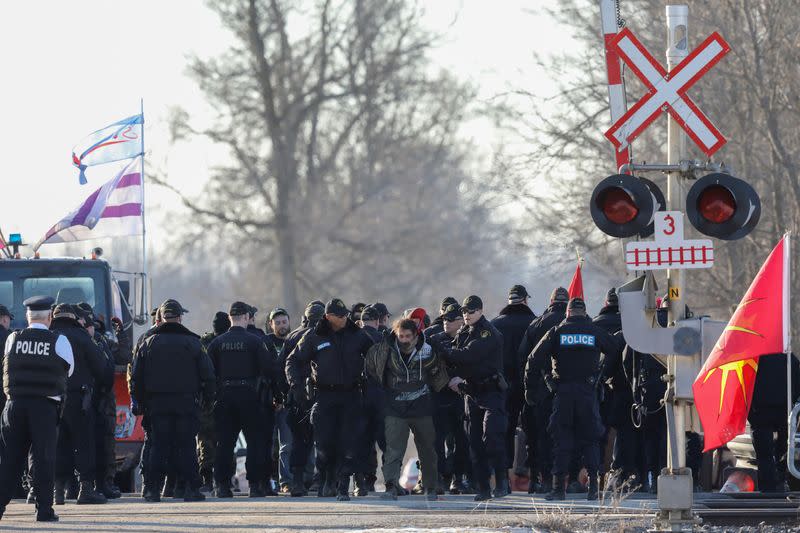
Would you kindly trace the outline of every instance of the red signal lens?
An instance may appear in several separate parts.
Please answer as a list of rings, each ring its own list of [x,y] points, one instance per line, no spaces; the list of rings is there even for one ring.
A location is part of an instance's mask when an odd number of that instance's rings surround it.
[[[639,213],[639,209],[631,196],[623,189],[619,187],[611,187],[601,193],[597,198],[598,207],[600,208],[607,219],[616,224],[626,224],[634,220]]]
[[[700,193],[697,202],[697,207],[700,214],[707,220],[716,224],[721,224],[731,219],[736,211],[736,202],[733,195],[727,188],[720,185],[713,185],[708,187]]]

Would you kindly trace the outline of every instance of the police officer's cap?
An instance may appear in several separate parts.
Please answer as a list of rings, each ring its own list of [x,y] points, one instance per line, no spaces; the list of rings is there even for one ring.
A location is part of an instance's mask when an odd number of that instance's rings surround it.
[[[325,312],[325,307],[322,303],[316,302],[311,302],[306,308],[304,312],[304,316],[309,320],[320,320]]]
[[[474,295],[470,295],[464,299],[462,304],[462,308],[469,311],[482,310],[483,308],[483,303],[480,297]]]
[[[241,316],[247,314],[251,314],[251,306],[241,301],[237,301],[232,303],[229,309],[229,316]]]
[[[151,318],[155,318],[159,310],[159,308],[157,307],[155,307],[151,309],[150,314]]]
[[[248,311],[250,319],[251,318],[253,318],[258,312],[258,308],[257,308],[254,306],[247,306],[249,307],[249,311]]]
[[[379,314],[380,318],[386,316],[390,317],[392,316],[387,307],[384,303],[378,302],[375,303],[371,305],[371,306],[377,310]]]
[[[586,312],[586,306],[584,300],[581,298],[577,297],[571,299],[568,304],[568,311],[575,312]]]
[[[78,315],[75,308],[72,304],[64,303],[59,303],[53,310],[52,314],[54,318],[64,318],[77,319]],[[83,316],[81,313],[81,317]]]
[[[270,312],[269,316],[269,320],[271,321],[275,318],[282,315],[286,316],[288,319],[289,315],[288,312],[283,308],[280,307],[276,307]]]
[[[94,311],[90,304],[86,302],[81,302],[76,306],[81,314],[88,320],[94,321],[95,317],[94,315]]]
[[[347,316],[349,311],[341,299],[335,298],[327,303],[325,307],[325,314],[332,314],[336,316],[341,317]]]
[[[2,304],[0,304],[0,316],[8,316],[12,321],[15,317],[14,316],[6,306]]]
[[[563,287],[555,288],[551,294],[551,302],[569,302],[569,294],[567,290]]]
[[[508,296],[508,300],[512,302],[518,302],[523,300],[529,296],[529,295],[525,287],[521,285],[515,285],[510,288]]]
[[[167,299],[161,304],[159,308],[160,314],[162,319],[171,319],[176,318],[188,312],[188,310],[182,307],[182,306],[177,300],[171,299]]]
[[[55,301],[52,297],[48,296],[33,296],[23,301],[23,305],[27,308],[32,311],[41,311],[50,310]]]
[[[379,320],[380,316],[379,315],[378,310],[371,306],[367,306],[362,309],[360,317],[361,321],[375,321]]]
[[[443,313],[442,316],[445,321],[454,321],[461,317],[461,307],[457,304],[449,304]]]
[[[611,306],[618,305],[619,301],[618,299],[618,295],[615,288],[612,287],[607,293],[605,301],[606,305]]]
[[[442,313],[451,305],[458,305],[458,301],[453,297],[452,296],[448,296],[443,299],[440,306],[440,309]]]

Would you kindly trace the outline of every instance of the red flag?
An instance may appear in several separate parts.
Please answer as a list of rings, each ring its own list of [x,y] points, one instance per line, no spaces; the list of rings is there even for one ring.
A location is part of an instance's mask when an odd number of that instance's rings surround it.
[[[748,289],[703,366],[693,385],[695,405],[704,429],[705,452],[720,447],[744,431],[760,355],[788,352],[789,318],[789,248],[788,237],[784,237],[773,250]]]
[[[574,274],[571,282],[568,289],[569,297],[570,299],[575,298],[579,298],[584,299],[584,295],[582,278],[581,271],[581,261],[579,260]]]

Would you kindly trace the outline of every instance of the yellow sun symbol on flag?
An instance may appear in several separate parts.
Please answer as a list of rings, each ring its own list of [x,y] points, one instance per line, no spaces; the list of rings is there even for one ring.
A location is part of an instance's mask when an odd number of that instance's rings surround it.
[[[744,368],[748,366],[752,368],[755,373],[758,368],[758,364],[755,359],[747,359],[724,364],[718,367],[712,369],[705,375],[704,384],[718,368],[722,373],[720,392],[719,412],[721,415],[728,376],[730,372],[735,372],[741,387],[743,397],[746,405],[749,405],[744,380]]]

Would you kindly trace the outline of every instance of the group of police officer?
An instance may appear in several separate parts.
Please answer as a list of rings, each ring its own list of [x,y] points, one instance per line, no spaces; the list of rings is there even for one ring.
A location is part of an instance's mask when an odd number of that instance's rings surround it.
[[[402,457],[409,428],[415,435],[423,472],[414,491],[434,499],[443,492],[474,493],[477,502],[510,494],[509,473],[514,461],[518,423],[523,427],[530,482],[528,492],[546,492],[548,500],[563,500],[568,490],[586,490],[588,499],[596,499],[610,429],[614,429],[610,482],[649,486],[665,463],[666,446],[662,405],[664,369],[656,359],[625,346],[616,293],[611,289],[598,316],[589,318],[584,301],[557,287],[541,317],[530,310],[528,290],[517,284],[509,290],[508,303],[495,319],[487,320],[480,297],[445,298],[435,319],[417,307],[392,324],[385,304],[346,306],[339,298],[308,303],[300,327],[290,332],[288,312],[276,307],[265,322],[270,333],[255,327],[256,308],[239,300],[215,315],[212,332],[199,337],[181,324],[185,309],[177,300],[166,300],[154,312],[154,324],[136,343],[128,375],[132,409],[141,418],[146,437],[142,453],[143,498],[155,503],[163,494],[201,502],[212,488],[218,498],[233,498],[234,451],[240,432],[246,440],[246,473],[250,497],[272,496],[273,438],[277,432],[287,473],[279,474],[280,490],[300,498],[316,483],[318,495],[347,501],[352,478],[357,497],[375,491],[378,447],[393,458],[383,468],[390,497],[408,493],[397,484],[397,456]],[[62,503],[73,470],[79,475],[78,503],[100,503],[116,495],[102,466],[98,468],[99,443],[99,402],[111,398],[114,354],[86,305],[53,304],[51,297],[26,299],[28,328],[10,334],[5,344],[4,389],[7,399],[0,428],[0,512],[5,509],[30,454],[29,477],[38,520],[57,520],[51,503]],[[699,450],[686,455],[695,472],[699,471]],[[584,468],[588,476],[585,489],[577,477]],[[701,448],[695,435],[688,444]]]
[[[24,302],[29,327],[12,333],[8,328],[12,315],[6,306],[0,304],[0,340],[3,346],[3,415],[0,424],[0,517],[20,485],[23,470],[27,467],[26,483],[30,485],[28,501],[36,504],[38,521],[54,521],[58,519],[52,508],[53,503],[62,504],[70,497],[80,504],[98,504],[121,495],[114,483],[116,406],[113,387],[115,364],[126,364],[125,349],[116,341],[125,342],[125,334],[118,319],[111,320],[118,336],[106,336],[103,317],[97,317],[88,303],[54,305],[54,299],[42,296],[29,298]]]

